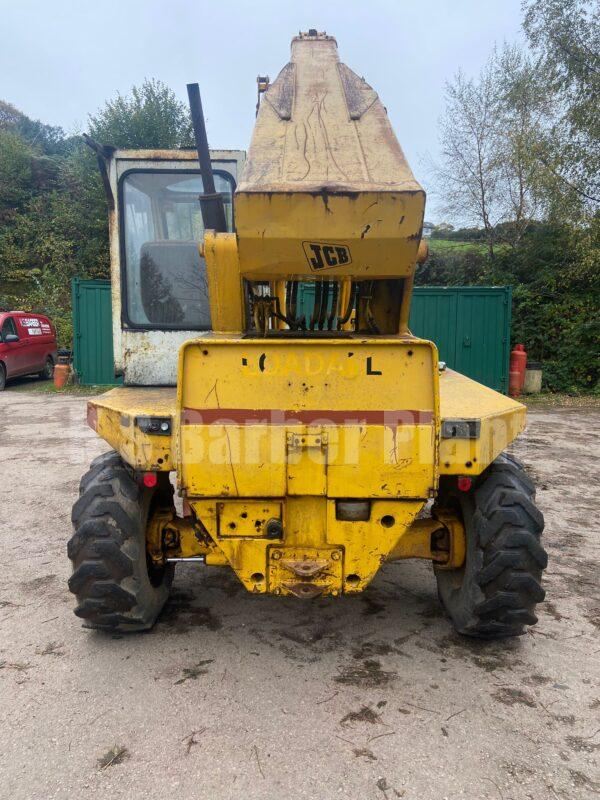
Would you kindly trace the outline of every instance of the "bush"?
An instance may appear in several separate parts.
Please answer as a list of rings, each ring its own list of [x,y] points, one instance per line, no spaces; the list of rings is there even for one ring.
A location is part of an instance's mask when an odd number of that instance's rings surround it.
[[[599,342],[600,338],[600,219],[594,218],[580,228],[548,223],[534,223],[516,248],[503,248],[492,261],[483,249],[436,249],[432,242],[432,254],[426,263],[417,268],[416,281],[417,285],[513,285],[511,342],[525,344],[530,360],[544,363],[544,386],[550,390],[573,393],[597,391],[600,368]],[[469,241],[475,241],[470,231]]]

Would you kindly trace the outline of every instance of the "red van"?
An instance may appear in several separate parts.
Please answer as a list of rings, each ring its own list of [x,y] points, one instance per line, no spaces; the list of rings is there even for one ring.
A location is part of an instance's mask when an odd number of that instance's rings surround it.
[[[18,311],[8,312],[0,311],[0,391],[4,389],[7,379],[23,375],[38,373],[43,379],[51,379],[57,356],[57,346],[55,328],[47,317],[39,314]]]

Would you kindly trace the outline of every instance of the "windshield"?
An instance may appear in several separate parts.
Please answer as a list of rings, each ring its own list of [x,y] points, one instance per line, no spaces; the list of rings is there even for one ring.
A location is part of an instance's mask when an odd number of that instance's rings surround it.
[[[210,330],[210,316],[205,261],[200,257],[198,247],[204,233],[198,196],[203,190],[200,174],[192,171],[161,170],[154,172],[130,172],[123,177],[121,200],[123,204],[126,317],[129,324],[137,327]],[[228,228],[232,231],[232,207],[233,179],[225,174],[214,173],[216,191],[223,195]]]

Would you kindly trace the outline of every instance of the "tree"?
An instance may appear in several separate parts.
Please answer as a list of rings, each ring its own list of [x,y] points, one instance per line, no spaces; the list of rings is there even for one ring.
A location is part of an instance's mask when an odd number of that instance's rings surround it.
[[[416,283],[512,284],[513,288],[512,341],[524,341],[532,358],[544,362],[545,385],[552,390],[595,391],[600,373],[597,343],[600,332],[600,176],[600,6],[585,0],[525,0],[525,27],[531,50],[508,45],[493,53],[480,76],[470,80],[459,74],[447,87],[447,108],[440,125],[442,158],[434,168],[437,193],[443,196],[443,210],[459,222],[478,226],[434,235],[431,260],[417,269]],[[460,248],[438,247],[438,237],[464,243]],[[485,236],[487,255],[479,244]]]
[[[576,217],[578,212],[593,213],[598,210],[600,196],[600,6],[596,0],[525,0],[524,5],[524,29],[533,50],[538,59],[540,72],[544,75],[545,91],[555,97],[555,116],[542,159],[554,178],[548,187],[552,204],[563,218],[566,210]]]
[[[31,197],[32,169],[32,154],[31,149],[17,133],[0,128],[0,224],[14,215],[25,203]]]
[[[95,159],[80,137],[66,136],[62,130],[32,119],[10,104],[0,101],[0,304],[44,311],[52,317],[57,327],[61,344],[69,345],[71,337],[70,287],[72,277],[105,278],[109,275],[108,233],[106,203]],[[175,148],[194,144],[187,107],[177,99],[170,89],[158,81],[147,80],[127,96],[119,95],[90,117],[89,134],[102,143],[131,148]]]
[[[123,148],[132,148],[172,149],[194,146],[193,134],[188,110],[186,105],[178,100],[171,89],[158,80],[146,79],[140,87],[133,87],[130,96],[117,95],[115,99],[107,102],[103,108],[89,118],[89,134],[101,143]]]
[[[12,105],[0,99],[0,130],[11,131],[20,137],[25,142],[35,147],[46,155],[64,154],[69,148],[69,141],[60,127],[47,125],[37,120],[32,120]]]
[[[498,215],[502,223],[499,233],[501,238],[513,247],[518,245],[532,221],[543,210],[542,189],[547,171],[540,159],[551,114],[552,102],[548,98],[540,79],[540,75],[529,58],[518,46],[505,44],[500,52],[494,53],[492,64],[497,95],[497,127],[495,139],[497,154],[495,165],[498,173],[497,192]]]
[[[506,45],[499,51],[495,50],[477,79],[468,79],[460,73],[447,85],[445,113],[440,123],[441,163],[433,165],[438,194],[444,194],[443,212],[483,228],[490,257],[494,257],[496,245],[501,242],[517,245],[531,221],[541,209],[543,177],[547,171],[540,159],[551,114],[551,106],[531,59],[516,46]]]
[[[488,63],[477,81],[469,79],[460,71],[452,81],[446,84],[446,107],[444,116],[440,121],[441,162],[433,164],[438,193],[443,195],[442,213],[452,215],[463,221],[482,225],[485,231],[489,255],[493,258],[496,238],[494,213],[497,199],[498,183],[497,154],[497,134],[498,102],[494,79],[494,72]]]

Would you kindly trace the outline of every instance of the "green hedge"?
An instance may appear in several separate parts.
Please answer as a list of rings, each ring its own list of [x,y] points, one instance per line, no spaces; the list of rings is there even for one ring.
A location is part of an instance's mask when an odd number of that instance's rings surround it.
[[[570,393],[597,392],[600,369],[600,296],[599,220],[594,218],[588,227],[576,229],[566,226],[538,223],[532,226],[517,247],[503,247],[492,260],[480,245],[448,248],[443,241],[432,239],[430,243],[431,254],[427,262],[418,268],[416,282],[421,285],[459,285],[480,284],[513,285],[513,305],[511,343],[524,343],[531,360],[543,362],[545,389]],[[473,235],[468,241],[478,242]]]

